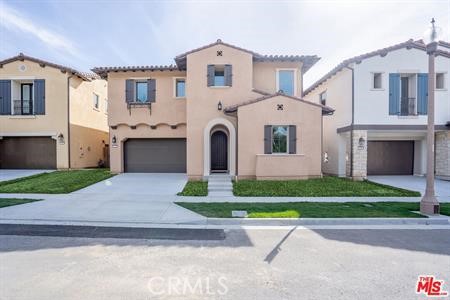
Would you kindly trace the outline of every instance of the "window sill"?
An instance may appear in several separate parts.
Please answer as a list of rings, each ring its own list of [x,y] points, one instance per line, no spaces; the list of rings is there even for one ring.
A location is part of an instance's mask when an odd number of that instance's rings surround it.
[[[398,119],[419,119],[419,115],[409,115],[407,116],[398,116]]]
[[[93,110],[99,112],[101,111],[99,109],[94,107]]]
[[[35,119],[36,117],[36,115],[10,115],[9,118],[12,119]]]
[[[435,91],[447,91],[447,89],[445,88],[441,89],[440,87],[439,89],[437,88],[436,87]]]
[[[174,99],[179,100],[181,100],[186,99],[185,95],[184,97],[174,97]]]
[[[371,88],[370,91],[385,91],[385,89],[383,88]]]
[[[274,157],[291,157],[300,156],[304,156],[304,154],[300,154],[296,153],[298,154],[281,153],[273,153],[271,154],[257,154],[257,156],[261,156]]]
[[[209,86],[209,88],[216,89],[227,89],[232,87],[229,86]]]

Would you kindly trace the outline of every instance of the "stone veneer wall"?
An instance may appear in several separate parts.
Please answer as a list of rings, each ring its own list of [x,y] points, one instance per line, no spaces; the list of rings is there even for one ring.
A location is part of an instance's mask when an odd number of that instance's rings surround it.
[[[450,180],[450,131],[446,131],[442,132],[436,132],[436,139],[435,143],[436,147],[436,161],[435,166],[436,176],[445,179]]]
[[[363,130],[354,130],[353,133],[353,174],[352,179],[357,180],[363,180],[367,178],[367,131]],[[346,162],[346,171],[347,177],[351,177],[350,170],[351,157],[350,152],[351,151],[350,146],[350,137],[347,141]],[[363,138],[364,140],[363,144],[360,145],[360,138]]]

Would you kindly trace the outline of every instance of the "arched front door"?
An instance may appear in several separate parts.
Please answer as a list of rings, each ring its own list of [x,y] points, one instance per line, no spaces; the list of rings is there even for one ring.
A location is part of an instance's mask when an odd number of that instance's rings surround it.
[[[211,136],[211,156],[210,154],[211,160],[211,172],[224,172],[228,171],[228,145],[227,136],[225,132],[221,131],[215,131]]]

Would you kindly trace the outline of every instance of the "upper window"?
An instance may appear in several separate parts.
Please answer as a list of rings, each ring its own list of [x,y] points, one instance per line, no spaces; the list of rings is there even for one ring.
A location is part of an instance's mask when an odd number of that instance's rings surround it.
[[[183,78],[176,78],[175,81],[175,97],[180,98],[184,98],[185,96],[185,79]]]
[[[148,86],[147,82],[136,82],[136,102],[148,102]]]
[[[443,73],[436,73],[436,89],[445,89],[445,74]]]
[[[288,153],[288,126],[272,126],[272,153]]]
[[[319,98],[320,98],[320,102],[322,105],[326,105],[326,102],[327,94],[325,90],[324,92],[320,93]]]
[[[207,68],[207,86],[212,87],[212,86],[217,87],[231,87],[232,85],[232,65],[227,64],[225,65],[208,65]]]
[[[98,95],[94,93],[93,96],[93,106],[95,109],[99,109],[99,97]]]
[[[372,89],[382,89],[382,73],[371,73],[373,74],[372,83]]]
[[[225,86],[225,77],[224,70],[223,66],[215,66],[214,75],[214,86]]]
[[[295,70],[278,70],[278,74],[277,78],[278,80],[277,85],[277,89],[278,91],[282,91],[284,94],[294,96],[295,92]]]

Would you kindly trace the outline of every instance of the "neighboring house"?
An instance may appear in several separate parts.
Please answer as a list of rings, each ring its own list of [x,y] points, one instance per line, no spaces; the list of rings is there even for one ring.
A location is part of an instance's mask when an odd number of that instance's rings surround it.
[[[101,79],[95,74],[88,74],[79,72],[73,69],[21,54],[0,62],[0,168],[22,169],[27,168],[54,169],[97,167],[99,160],[107,161],[108,154],[107,97],[107,82]]]
[[[303,74],[320,59],[315,56],[266,56],[219,41],[182,54],[175,58],[176,65],[166,66],[114,67],[94,68],[93,71],[108,80],[109,118],[111,145],[111,171],[116,172],[187,172],[190,179],[205,179],[212,173],[224,173],[241,178],[308,178],[321,176],[321,131],[322,115],[333,112],[328,107],[301,99]]]
[[[305,91],[305,98],[310,101],[329,105],[336,109],[335,113],[324,120],[323,172],[328,174],[353,177],[360,180],[370,175],[422,175],[426,173],[426,139],[428,83],[428,57],[423,42],[408,40],[409,41],[345,60]],[[450,44],[440,41],[436,61],[435,114],[436,142],[436,175],[445,178],[450,178],[450,78]]]

